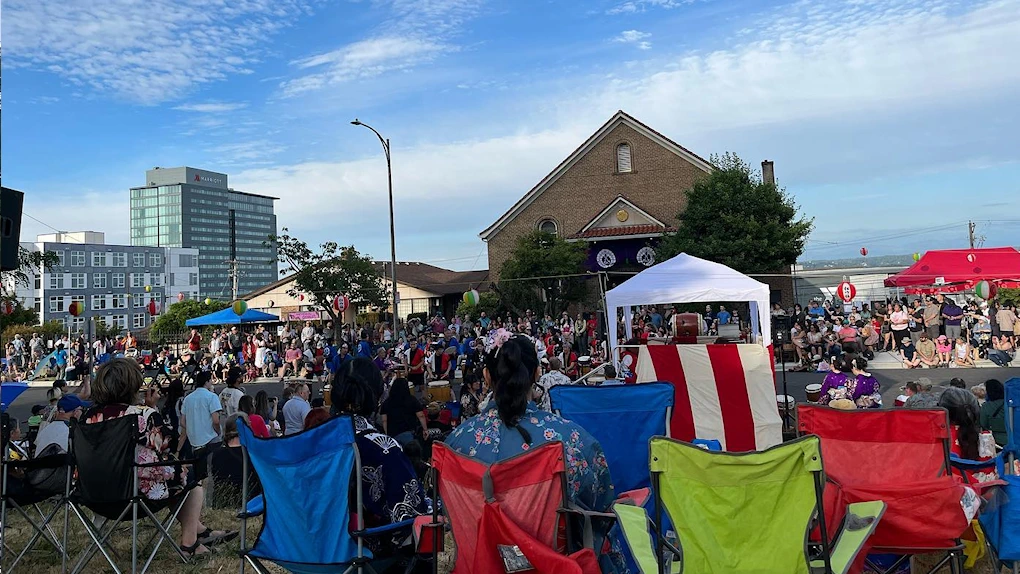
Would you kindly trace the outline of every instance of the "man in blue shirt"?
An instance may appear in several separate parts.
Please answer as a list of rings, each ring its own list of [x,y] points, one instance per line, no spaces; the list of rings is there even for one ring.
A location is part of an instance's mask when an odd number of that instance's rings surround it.
[[[945,333],[948,338],[953,341],[961,335],[961,322],[965,312],[952,299],[947,297],[944,301],[942,308],[942,318],[944,319]]]
[[[484,311],[480,313],[479,322],[484,329],[488,329],[491,321],[486,315]]]
[[[729,324],[732,316],[726,309],[724,305],[719,305],[719,311],[716,315],[716,319],[719,325],[724,325]]]
[[[207,457],[221,442],[219,433],[222,405],[218,396],[212,392],[213,386],[211,372],[196,373],[196,389],[186,396],[182,404],[180,420],[181,434],[192,445],[192,458],[199,460],[195,466],[196,480],[203,480],[207,474]],[[179,441],[178,454],[185,441]]]
[[[816,321],[825,317],[825,309],[820,306],[817,301],[812,301],[809,307],[808,314],[811,320]]]
[[[364,331],[362,331],[360,340],[357,347],[357,356],[372,359],[372,352],[371,345],[367,339],[369,335]]]
[[[653,308],[650,317],[652,323],[656,329],[660,328],[662,326],[663,318],[659,312],[657,308]]]

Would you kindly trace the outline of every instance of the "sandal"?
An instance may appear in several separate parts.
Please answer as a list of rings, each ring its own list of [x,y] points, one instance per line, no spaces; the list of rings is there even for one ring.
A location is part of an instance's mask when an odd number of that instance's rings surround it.
[[[189,559],[197,557],[201,557],[209,555],[212,553],[207,547],[205,552],[198,552],[198,549],[204,546],[200,540],[196,540],[194,544],[187,546],[181,545],[180,548],[181,552]]]
[[[216,535],[214,530],[207,528],[205,530],[197,535],[197,543],[211,546],[232,540],[238,536],[238,531],[217,531],[223,534]]]

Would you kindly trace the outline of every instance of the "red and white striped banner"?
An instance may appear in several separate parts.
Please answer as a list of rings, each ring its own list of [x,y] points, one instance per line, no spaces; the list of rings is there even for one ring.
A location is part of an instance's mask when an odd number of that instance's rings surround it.
[[[769,350],[759,345],[747,344],[707,345],[654,345],[640,347],[636,367],[637,383],[664,381],[674,384],[675,396],[671,426],[671,437],[687,441],[695,438],[720,440],[724,450],[736,452],[766,449],[782,442],[782,422],[778,413],[773,370]]]

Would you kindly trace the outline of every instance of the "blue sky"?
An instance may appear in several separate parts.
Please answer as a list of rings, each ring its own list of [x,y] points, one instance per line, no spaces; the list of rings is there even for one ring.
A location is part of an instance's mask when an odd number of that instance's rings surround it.
[[[185,164],[228,173],[234,188],[278,196],[279,224],[313,243],[333,239],[385,259],[389,252],[383,156],[372,133],[347,123],[357,116],[392,139],[399,257],[457,268],[485,267],[484,245],[476,236],[620,108],[702,156],[733,150],[751,164],[772,158],[779,181],[817,225],[804,258],[852,257],[863,244],[876,255],[965,245],[967,219],[977,220],[986,245],[1020,244],[1020,102],[1020,3],[1015,1],[881,0],[772,2],[761,0],[591,0],[587,2],[506,0],[148,0],[68,1],[5,0],[0,18],[5,96],[2,128],[4,185],[26,190],[26,212],[50,227],[107,231],[109,241],[128,242],[128,187],[143,184],[145,168]],[[50,229],[26,217],[23,238]]]

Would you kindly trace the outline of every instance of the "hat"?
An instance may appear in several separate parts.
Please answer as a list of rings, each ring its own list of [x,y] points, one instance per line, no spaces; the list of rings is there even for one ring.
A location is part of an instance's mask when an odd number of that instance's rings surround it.
[[[927,377],[920,377],[915,381],[922,390],[931,390],[934,386],[932,381]]]
[[[84,408],[90,406],[90,402],[81,400],[77,395],[71,394],[67,394],[60,398],[57,403],[58,409],[66,412],[70,412],[80,407]]]
[[[947,336],[945,335],[938,335],[940,336],[936,339],[940,341],[945,341],[947,340]]]

